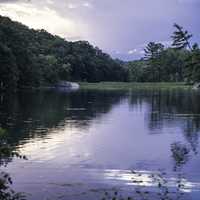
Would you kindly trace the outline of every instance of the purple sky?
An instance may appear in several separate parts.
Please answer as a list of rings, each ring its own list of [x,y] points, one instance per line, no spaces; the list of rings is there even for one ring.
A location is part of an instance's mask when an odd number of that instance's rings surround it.
[[[19,21],[33,28],[39,29],[43,28],[52,33],[64,37],[68,40],[87,40],[105,51],[115,57],[127,60],[139,58],[139,57],[143,56],[143,50],[146,44],[151,41],[162,42],[168,46],[170,43],[170,36],[173,31],[173,25],[175,22],[181,25],[190,31],[194,36],[193,40],[199,42],[200,42],[200,0],[115,0],[17,0],[0,0],[0,15],[9,16],[14,20]]]

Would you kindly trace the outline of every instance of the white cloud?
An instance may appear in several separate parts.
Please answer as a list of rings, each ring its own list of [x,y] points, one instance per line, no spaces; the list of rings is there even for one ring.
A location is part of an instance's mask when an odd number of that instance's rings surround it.
[[[68,3],[67,2],[67,6],[69,9],[73,9],[82,8],[80,7],[85,8],[93,8],[93,5],[89,2],[85,1],[87,2],[82,2],[70,3],[72,2]]]
[[[88,8],[92,8],[94,6],[92,4],[88,2],[85,2],[81,5]]]
[[[134,50],[129,50],[128,53],[129,55],[137,53],[137,49],[132,49]]]
[[[53,34],[56,34],[66,38],[82,38],[82,32],[84,29],[84,27],[71,19],[65,17],[61,17],[56,11],[48,7],[42,7],[39,9],[30,4],[25,3],[15,4],[11,3],[9,4],[4,3],[6,4],[0,4],[0,15],[7,16],[16,21],[19,21],[28,26],[35,29],[44,29]]]
[[[69,3],[68,2],[67,7],[70,9],[75,9],[79,6],[77,4]]]
[[[117,50],[116,50],[112,52],[112,54],[117,55],[121,54],[121,52]]]
[[[49,4],[53,5],[54,3],[54,1],[52,0],[47,0],[47,4]]]

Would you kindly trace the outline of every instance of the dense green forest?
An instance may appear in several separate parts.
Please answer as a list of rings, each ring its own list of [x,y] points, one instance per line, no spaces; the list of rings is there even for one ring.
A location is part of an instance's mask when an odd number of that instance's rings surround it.
[[[12,21],[9,18],[0,16],[0,89],[13,89],[25,87],[36,87],[53,85],[61,80],[94,82],[107,81],[151,82],[175,82],[184,81],[188,83],[200,82],[200,50],[197,44],[191,44],[190,40],[192,36],[180,26],[175,24],[175,30],[172,36],[172,46],[167,48],[161,43],[150,42],[144,50],[145,56],[139,60],[127,62],[112,59],[109,55],[85,41],[70,42],[58,36],[55,36],[43,30],[36,30],[30,29],[20,23]]]
[[[120,63],[114,60],[108,55],[104,53],[98,48],[91,45],[85,41],[69,42],[57,36],[54,36],[44,30],[33,30],[17,22],[15,22],[6,17],[0,16],[0,72],[1,88],[31,87],[37,87],[43,85],[48,85],[56,83],[59,80],[86,81],[90,82],[105,81],[125,81],[127,75],[124,68],[122,67]]]
[[[128,80],[132,82],[174,82],[183,81],[187,83],[194,83],[200,81],[200,50],[197,43],[191,45],[190,40],[193,36],[190,34],[180,26],[176,24],[174,24],[175,31],[171,37],[172,41],[172,45],[167,48],[161,43],[150,42],[144,50],[145,56],[141,60],[129,62],[125,64],[128,69]]]
[[[161,81],[166,82],[170,81],[171,82],[186,81],[185,76],[186,64],[185,60],[188,58],[189,54],[188,50],[183,50],[177,51],[172,48],[166,48],[168,49],[163,49],[161,53],[158,56],[146,59],[142,58],[141,60],[129,62],[127,64],[129,71],[129,81],[138,82],[159,82]],[[155,43],[151,43],[150,45],[156,45]]]

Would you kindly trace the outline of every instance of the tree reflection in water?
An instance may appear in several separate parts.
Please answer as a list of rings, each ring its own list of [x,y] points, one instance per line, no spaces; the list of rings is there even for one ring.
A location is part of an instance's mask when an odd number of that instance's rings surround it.
[[[200,113],[199,94],[194,92],[181,90],[136,90],[130,91],[114,91],[116,92],[104,91],[80,91],[76,93],[69,93],[39,92],[19,94],[15,97],[15,101],[11,98],[4,97],[0,105],[1,112],[0,117],[1,126],[8,129],[11,135],[8,143],[15,145],[19,145],[22,141],[26,142],[30,139],[36,137],[45,138],[51,129],[58,128],[62,129],[64,124],[68,122],[73,126],[86,130],[89,128],[92,119],[99,120],[102,116],[111,111],[113,107],[121,103],[122,100],[128,100],[130,108],[140,107],[145,106],[145,124],[148,128],[148,134],[157,134],[164,127],[176,127],[177,122],[185,139],[185,142],[173,142],[169,147],[174,164],[173,169],[181,174],[182,167],[193,157],[198,154],[198,144],[200,125]],[[165,185],[164,173],[157,174],[153,173],[151,177],[157,185],[158,192],[160,200],[164,194],[169,194],[168,184]],[[151,194],[141,186],[140,190],[135,190],[135,195],[138,196],[142,195],[147,196]],[[177,181],[176,190],[182,189],[183,176],[178,174]],[[119,191],[113,196],[119,199]]]
[[[189,160],[189,156],[190,150],[187,146],[188,145],[183,144],[179,142],[176,142],[172,144],[171,147],[172,156],[174,160],[175,164],[174,169],[175,171],[183,165]]]

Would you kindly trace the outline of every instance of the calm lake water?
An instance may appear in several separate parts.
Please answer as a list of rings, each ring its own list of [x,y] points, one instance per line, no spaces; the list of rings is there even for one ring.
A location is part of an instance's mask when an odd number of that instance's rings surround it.
[[[183,174],[186,187],[184,191],[190,199],[197,199],[200,194],[200,146],[199,142],[200,130],[200,93],[188,90],[152,90],[136,89],[124,91],[108,91],[82,90],[71,92],[46,91],[42,92],[21,92],[14,96],[1,96],[0,103],[0,125],[8,130],[10,144],[14,145],[22,154],[27,156],[28,160],[13,159],[5,169],[13,178],[14,183],[13,187],[18,191],[26,192],[28,199],[34,200],[53,199],[74,199],[99,199],[105,189],[130,191],[132,187],[144,186],[149,188],[154,186],[148,175],[158,171],[166,172],[172,186],[178,175]],[[133,182],[134,174],[131,170],[137,171],[142,182]]]

